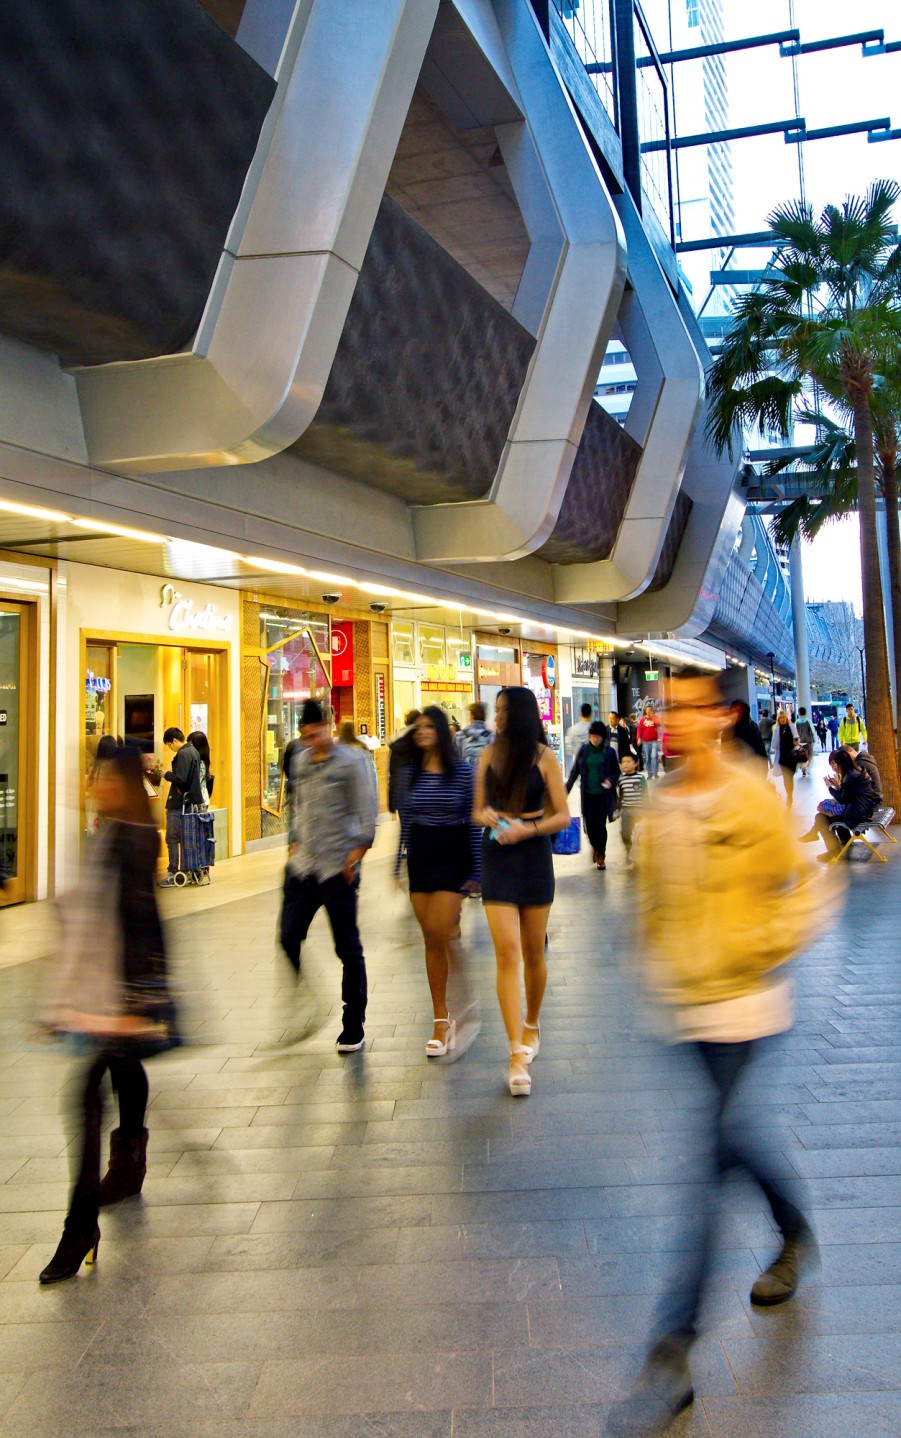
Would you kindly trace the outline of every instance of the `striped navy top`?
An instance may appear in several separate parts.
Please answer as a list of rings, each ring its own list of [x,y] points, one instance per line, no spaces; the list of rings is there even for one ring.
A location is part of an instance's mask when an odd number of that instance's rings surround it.
[[[406,851],[413,825],[438,828],[468,825],[472,864],[471,877],[478,879],[480,874],[481,850],[481,829],[471,822],[474,794],[474,769],[467,762],[461,760],[447,773],[435,773],[424,770],[408,772],[408,780],[401,803],[401,852]]]
[[[624,809],[640,808],[646,800],[648,789],[648,783],[646,775],[637,772],[630,775],[623,774],[620,779],[619,786],[621,804]]]

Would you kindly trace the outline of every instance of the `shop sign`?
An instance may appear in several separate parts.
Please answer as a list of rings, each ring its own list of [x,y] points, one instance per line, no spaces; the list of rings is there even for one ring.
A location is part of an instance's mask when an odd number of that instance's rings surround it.
[[[586,647],[589,653],[596,654],[610,654],[614,653],[614,646],[608,642],[589,638],[586,642]]]
[[[386,687],[385,674],[376,674],[376,718],[377,734],[380,740],[385,741],[387,736],[386,723]]]
[[[478,678],[480,682],[495,680],[501,678],[501,670],[499,664],[479,660],[477,672]]]
[[[422,673],[423,680],[433,683],[440,681],[447,681],[450,685],[457,681],[457,669],[455,665],[436,664],[423,666]]]
[[[553,655],[548,655],[543,658],[541,671],[542,679],[547,689],[550,689],[554,687],[556,680],[556,661]]]
[[[354,643],[352,622],[333,622],[331,642],[332,656],[332,686],[354,686]]]
[[[229,633],[232,627],[232,616],[221,613],[215,604],[208,602],[200,609],[196,608],[193,601],[184,596],[168,582],[162,586],[160,592],[160,608],[168,608],[167,627],[172,633],[182,633],[189,630],[208,632],[214,631]]]
[[[96,694],[103,693],[103,694],[111,692],[111,682],[109,678],[99,677],[94,675],[93,671],[87,670],[86,675],[86,690]]]
[[[424,693],[471,693],[472,687],[471,681],[461,681],[456,679],[452,681],[448,680],[433,681],[424,679],[421,684],[421,688]]]
[[[599,660],[596,654],[584,651],[572,650],[572,667],[575,677],[598,680],[599,676]]]

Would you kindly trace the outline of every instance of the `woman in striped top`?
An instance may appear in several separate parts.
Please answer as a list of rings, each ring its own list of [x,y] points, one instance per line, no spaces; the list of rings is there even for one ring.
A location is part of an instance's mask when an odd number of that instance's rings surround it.
[[[423,933],[427,976],[433,1004],[434,1030],[425,1048],[428,1056],[442,1056],[454,1048],[456,1029],[447,1007],[448,973],[453,947],[459,938],[462,894],[476,892],[480,886],[481,833],[471,821],[473,802],[473,770],[455,751],[447,718],[440,708],[430,705],[417,720],[414,735],[416,758],[408,773],[401,809],[401,852],[406,851],[412,908]]]

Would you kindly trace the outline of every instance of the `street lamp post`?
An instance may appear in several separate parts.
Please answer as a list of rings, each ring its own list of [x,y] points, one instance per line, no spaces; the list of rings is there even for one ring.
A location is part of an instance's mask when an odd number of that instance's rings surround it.
[[[766,657],[769,663],[771,674],[772,715],[774,720],[777,712],[776,697],[776,686],[774,666],[775,653],[769,652]]]
[[[865,646],[855,646],[859,653],[861,676],[861,713],[864,724],[866,724],[866,704],[865,681],[865,671],[864,664]]]

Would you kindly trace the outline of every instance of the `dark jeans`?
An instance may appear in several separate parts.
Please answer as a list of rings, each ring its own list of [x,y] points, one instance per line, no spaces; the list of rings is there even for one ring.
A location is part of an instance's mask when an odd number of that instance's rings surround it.
[[[719,1181],[731,1168],[742,1167],[754,1178],[767,1198],[775,1221],[785,1239],[798,1239],[807,1231],[808,1226],[800,1210],[787,1199],[772,1176],[772,1159],[760,1146],[746,1124],[727,1122],[726,1113],[733,1093],[754,1052],[755,1041],[737,1043],[696,1042],[693,1046],[714,1085],[713,1124],[713,1157],[714,1177],[707,1205],[699,1204],[696,1211],[697,1243],[694,1251],[684,1254],[684,1267],[673,1293],[667,1301],[662,1331],[689,1345],[697,1334],[699,1314],[706,1276],[711,1260],[715,1233],[713,1206]]]
[[[180,870],[180,848],[182,832],[182,811],[166,809],[166,843],[168,854],[168,872],[173,875]]]
[[[610,802],[607,791],[601,795],[593,795],[583,791],[582,796],[582,817],[588,841],[592,849],[601,857],[605,857],[607,844],[607,825]]]
[[[103,1119],[103,1080],[108,1070],[118,1100],[120,1120],[119,1127],[123,1137],[140,1138],[143,1133],[149,1088],[145,1069],[140,1061],[102,1051],[91,1062],[86,1072],[82,1100],[82,1151],[79,1170],[74,1185],[69,1213],[88,1228],[96,1223],[99,1210],[102,1123]]]
[[[313,919],[320,908],[325,907],[333,937],[336,954],[343,964],[342,995],[345,1028],[362,1029],[365,1018],[367,999],[367,980],[364,955],[357,925],[357,900],[359,879],[350,885],[340,873],[321,882],[311,875],[301,878],[288,870],[285,877],[280,925],[280,941],[289,961],[299,974],[302,943],[306,938]]]

